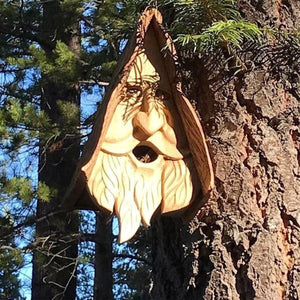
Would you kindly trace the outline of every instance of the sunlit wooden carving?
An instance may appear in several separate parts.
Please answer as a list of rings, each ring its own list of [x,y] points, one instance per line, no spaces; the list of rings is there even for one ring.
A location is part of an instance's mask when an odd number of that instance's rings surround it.
[[[102,207],[118,216],[120,227],[119,241],[124,242],[131,238],[136,232],[141,223],[149,225],[154,212],[158,210],[163,213],[181,210],[194,202],[202,203],[200,199],[209,192],[213,185],[213,177],[210,159],[201,126],[193,109],[182,93],[175,74],[175,51],[170,39],[161,27],[161,16],[157,10],[149,9],[141,17],[135,39],[127,48],[118,73],[122,75],[111,85],[111,89],[96,117],[96,122],[84,153],[82,161],[66,199],[77,207]],[[161,50],[168,44],[167,50]]]

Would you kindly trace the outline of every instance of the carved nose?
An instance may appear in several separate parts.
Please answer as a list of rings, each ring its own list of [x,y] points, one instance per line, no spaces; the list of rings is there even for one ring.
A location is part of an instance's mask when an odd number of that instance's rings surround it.
[[[133,123],[134,133],[135,137],[141,140],[144,140],[151,136],[155,133],[161,129],[165,121],[164,114],[158,106],[155,103],[156,100],[152,97],[147,96],[145,100],[144,98],[140,111],[134,116]]]

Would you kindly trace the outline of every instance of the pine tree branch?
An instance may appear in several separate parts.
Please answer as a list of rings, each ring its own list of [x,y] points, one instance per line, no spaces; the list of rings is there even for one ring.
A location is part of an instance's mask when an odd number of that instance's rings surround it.
[[[11,227],[9,231],[4,235],[1,237],[4,239],[8,238],[11,234],[13,234],[19,229],[26,226],[31,226],[38,222],[42,222],[46,220],[51,217],[53,217],[62,213],[70,212],[70,210],[63,209],[59,209],[48,213],[38,218],[37,218],[34,216],[29,216],[25,221],[20,223],[15,226]]]
[[[92,84],[96,84],[100,86],[108,86],[109,84],[109,82],[100,81],[92,80],[83,80],[78,82],[81,84],[90,84],[88,85]]]
[[[35,42],[36,42],[43,48],[48,49],[52,49],[52,45],[43,40],[38,37],[39,36],[28,31],[25,31],[16,29],[12,29],[6,26],[0,22],[0,34],[8,35],[16,37],[24,40],[25,39]]]
[[[123,254],[113,253],[113,257],[116,258],[127,258],[132,259],[143,262],[144,263],[150,266],[152,266],[152,262],[148,260],[145,258],[139,256],[128,254]]]

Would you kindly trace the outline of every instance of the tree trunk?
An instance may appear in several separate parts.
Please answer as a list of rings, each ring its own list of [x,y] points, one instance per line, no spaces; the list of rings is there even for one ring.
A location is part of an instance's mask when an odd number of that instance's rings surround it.
[[[76,294],[77,242],[72,239],[72,233],[78,232],[78,217],[76,213],[61,213],[56,215],[36,224],[36,242],[38,246],[34,253],[33,263],[32,300],[69,299],[67,300],[75,299]],[[73,140],[64,139],[63,135],[52,141],[55,147],[49,150],[48,146],[44,144],[40,144],[39,171],[39,181],[43,182],[53,189],[57,191],[56,196],[48,203],[38,201],[36,217],[46,216],[49,212],[57,212],[60,203],[74,171],[79,154],[79,144]],[[62,19],[62,14],[59,1],[46,1],[43,5],[43,13],[42,38],[52,43],[53,47],[43,49],[50,58],[53,53],[56,41],[61,41],[68,45],[75,54],[79,56],[80,45],[78,22],[66,28]],[[80,92],[78,84],[71,86],[57,83],[46,75],[43,75],[41,85],[41,108],[49,117],[54,124],[62,125],[61,116],[58,105],[58,101],[62,101],[70,103],[80,104]]]
[[[107,212],[103,211],[99,211],[97,214],[96,231],[95,260],[95,264],[94,295],[94,300],[112,300],[114,299],[112,290],[113,286],[112,261],[112,239],[113,241],[111,215]]]
[[[299,152],[300,120],[299,101],[300,55],[287,40],[262,49],[252,49],[250,57],[251,69],[233,76],[233,72],[222,69],[223,59],[214,57],[205,61],[196,57],[182,56],[182,68],[189,71],[190,77],[185,76],[186,95],[196,103],[210,146],[210,151],[214,165],[216,185],[207,203],[189,225],[182,225],[179,220],[164,217],[154,222],[153,231],[154,287],[152,291],[152,299],[300,299],[300,251],[299,247],[300,233],[299,203],[300,193]],[[300,5],[296,0],[274,1],[240,1],[240,11],[245,18],[263,26],[267,25],[288,29],[300,28]]]

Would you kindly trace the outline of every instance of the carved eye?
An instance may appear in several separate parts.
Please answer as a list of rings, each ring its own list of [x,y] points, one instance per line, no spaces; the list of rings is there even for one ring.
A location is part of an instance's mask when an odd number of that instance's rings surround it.
[[[141,89],[139,87],[135,86],[132,86],[127,88],[127,92],[128,96],[139,96],[141,93]]]

